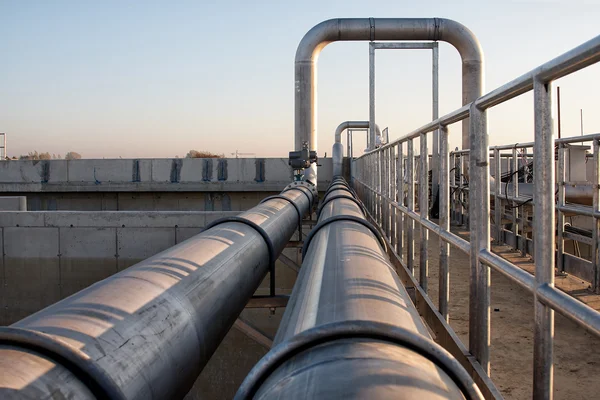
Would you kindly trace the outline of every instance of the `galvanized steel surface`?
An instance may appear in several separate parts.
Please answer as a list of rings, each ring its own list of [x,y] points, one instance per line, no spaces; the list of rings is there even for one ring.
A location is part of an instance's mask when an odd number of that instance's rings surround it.
[[[104,280],[13,325],[17,327],[45,333],[85,353],[93,363],[107,373],[128,399],[152,399],[183,398],[268,271],[269,255],[264,238],[250,226],[237,222],[227,222],[218,225],[184,242]],[[0,350],[0,397],[17,399],[56,396],[67,398],[89,398],[87,390],[68,369],[38,353],[26,349],[2,346]],[[299,224],[297,209],[285,199],[271,199],[240,215],[260,226],[271,240],[276,254],[280,254]],[[313,192],[302,185],[282,192],[283,196],[293,201],[304,214],[309,210]],[[59,385],[47,382],[64,382]]]

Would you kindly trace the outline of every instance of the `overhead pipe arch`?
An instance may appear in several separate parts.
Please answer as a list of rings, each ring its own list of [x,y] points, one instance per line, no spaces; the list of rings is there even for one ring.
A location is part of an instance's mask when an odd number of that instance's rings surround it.
[[[295,150],[301,150],[304,142],[308,143],[310,150],[317,150],[317,132],[316,128],[317,114],[317,60],[322,49],[330,43],[338,41],[417,40],[444,41],[454,46],[458,51],[462,60],[462,105],[472,102],[483,94],[483,53],[479,42],[473,33],[465,26],[455,21],[441,18],[342,18],[323,21],[307,32],[298,46],[295,59]],[[463,148],[469,148],[469,122],[466,118],[463,122],[462,143]],[[305,180],[317,184],[317,166],[313,164],[305,172]]]
[[[369,129],[369,121],[346,121],[337,126],[335,133],[335,139],[332,151],[333,173],[333,177],[340,176],[342,175],[343,153],[343,147],[341,143],[341,136],[344,131],[348,129]],[[375,131],[376,135],[382,135],[379,126],[375,123]]]

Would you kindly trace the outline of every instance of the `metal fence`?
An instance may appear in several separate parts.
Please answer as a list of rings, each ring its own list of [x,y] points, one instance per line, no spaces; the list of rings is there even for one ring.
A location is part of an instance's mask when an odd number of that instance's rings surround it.
[[[600,61],[600,36],[593,39],[445,116],[437,119],[401,138],[366,154],[354,161],[353,184],[374,219],[380,226],[403,266],[412,273],[414,269],[415,238],[417,227],[420,238],[419,255],[419,284],[426,292],[428,273],[428,233],[432,232],[440,237],[439,258],[439,288],[438,311],[448,321],[449,281],[448,255],[450,244],[470,256],[469,350],[489,376],[490,368],[489,356],[490,340],[490,266],[534,295],[534,365],[533,394],[535,398],[553,398],[553,357],[554,311],[558,312],[600,337],[600,313],[554,287],[555,252],[547,249],[555,249],[555,156],[551,107],[552,81]],[[534,94],[534,112],[535,124],[533,148],[534,183],[532,197],[534,228],[532,235],[534,243],[535,276],[490,251],[490,176],[486,110],[532,90]],[[450,232],[450,153],[448,147],[449,125],[470,118],[470,153],[460,155],[460,176],[468,180],[470,242]],[[427,135],[438,129],[440,138],[439,225],[428,219],[429,201],[428,185],[419,184],[419,205],[415,204],[415,171],[418,167],[422,184],[429,171],[429,157],[420,157],[416,166],[413,140],[419,138],[421,154],[428,154]],[[598,216],[598,176],[596,175],[592,216]],[[569,206],[559,201],[559,209],[565,212]],[[598,218],[595,231],[598,236]],[[596,138],[593,145],[598,148]]]

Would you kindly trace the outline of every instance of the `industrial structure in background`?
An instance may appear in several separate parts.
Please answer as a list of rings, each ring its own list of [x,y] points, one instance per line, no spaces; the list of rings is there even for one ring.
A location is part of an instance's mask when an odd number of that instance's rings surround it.
[[[295,68],[295,147],[287,159],[237,158],[197,158],[150,160],[30,160],[3,162],[0,175],[3,211],[0,215],[4,327],[0,327],[0,397],[4,399],[61,398],[94,399],[248,398],[499,399],[503,396],[491,377],[491,269],[495,270],[534,296],[532,398],[552,399],[554,391],[554,311],[596,336],[600,336],[600,312],[555,286],[555,272],[578,277],[590,284],[590,293],[600,294],[600,134],[554,139],[551,96],[553,81],[600,61],[600,35],[486,95],[483,89],[483,53],[475,36],[460,23],[440,18],[404,19],[359,18],[326,20],[306,33],[297,50]],[[393,141],[379,131],[374,115],[375,49],[432,49],[433,121]],[[331,42],[348,40],[369,42],[370,121],[345,121],[336,128],[331,159],[318,159],[316,126],[317,56]],[[534,142],[489,147],[486,110],[530,91],[534,92]],[[441,118],[438,114],[438,41],[448,42],[461,53],[463,106]],[[468,345],[464,344],[450,325],[451,248],[469,258]],[[493,245],[507,245],[533,259],[534,274],[494,251]],[[350,132],[361,130],[368,132],[367,152],[354,158]],[[450,126],[461,121],[462,150],[449,151]],[[348,130],[347,157],[342,144],[343,130]],[[432,268],[437,269],[438,282],[430,281]],[[437,299],[429,297],[432,285],[437,287]]]

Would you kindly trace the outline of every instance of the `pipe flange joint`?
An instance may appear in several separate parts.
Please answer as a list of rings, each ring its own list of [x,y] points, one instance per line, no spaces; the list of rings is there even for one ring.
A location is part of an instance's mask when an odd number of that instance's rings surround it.
[[[80,382],[86,386],[97,399],[126,400],[125,396],[118,385],[106,371],[98,366],[95,361],[82,351],[61,340],[42,332],[28,329],[13,327],[0,327],[0,344],[13,346],[30,350],[46,357],[70,371]]]
[[[363,320],[347,320],[317,326],[302,332],[284,341],[273,348],[254,367],[244,380],[235,396],[234,400],[250,399],[254,397],[262,385],[274,371],[296,355],[321,345],[344,339],[367,339],[386,342],[406,348],[422,356],[430,361],[445,372],[456,384],[467,400],[484,400],[483,395],[469,374],[459,362],[448,352],[438,344],[419,334],[397,326],[379,322]]]
[[[289,190],[299,190],[303,192],[309,199],[310,209],[314,208],[317,204],[318,200],[318,191],[315,185],[307,181],[301,181],[299,182],[293,182],[288,185],[283,189],[282,193],[283,193]],[[303,190],[300,188],[306,188],[312,194],[312,198]]]
[[[369,229],[375,236],[377,238],[385,253],[387,252],[387,248],[385,240],[378,229],[372,224],[365,219],[350,215],[337,215],[319,222],[309,233],[304,240],[304,244],[302,250],[302,258],[304,259],[309,246],[313,238],[320,229],[334,222],[341,221],[348,221],[357,223],[362,225]]]

